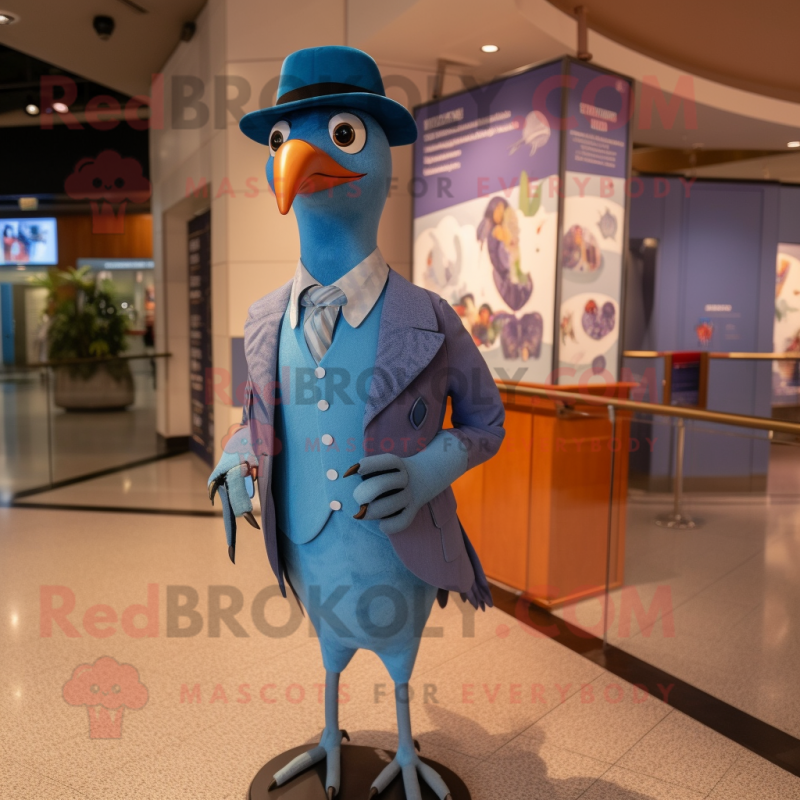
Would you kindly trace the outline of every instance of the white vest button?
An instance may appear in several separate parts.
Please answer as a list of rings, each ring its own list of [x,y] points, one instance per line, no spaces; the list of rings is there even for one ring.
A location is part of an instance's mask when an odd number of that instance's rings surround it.
[[[329,469],[326,473],[327,478],[332,481],[336,480],[338,477],[338,472],[334,469]]]
[[[317,379],[321,379],[325,377],[326,372],[325,369],[320,366],[319,365],[316,369],[315,367],[314,373]]]
[[[326,446],[329,446],[333,444],[334,440],[333,436],[329,434],[323,434],[321,438],[322,444]]]
[[[317,406],[320,411],[324,411],[328,410],[329,406],[329,405],[328,401],[322,399],[318,401]]]
[[[341,510],[342,506],[341,502],[337,501],[338,500],[334,500],[329,503],[330,508],[334,511],[336,511]]]

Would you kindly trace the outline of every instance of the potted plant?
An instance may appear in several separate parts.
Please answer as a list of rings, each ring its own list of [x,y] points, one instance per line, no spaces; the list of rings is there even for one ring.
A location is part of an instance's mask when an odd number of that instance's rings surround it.
[[[65,363],[55,366],[55,381],[54,400],[56,405],[67,410],[123,409],[134,402],[134,384],[128,361],[117,358],[125,349],[129,319],[118,308],[110,281],[99,281],[90,274],[89,267],[51,272],[45,277],[35,279],[34,283],[48,289],[47,320],[47,352],[50,361]]]

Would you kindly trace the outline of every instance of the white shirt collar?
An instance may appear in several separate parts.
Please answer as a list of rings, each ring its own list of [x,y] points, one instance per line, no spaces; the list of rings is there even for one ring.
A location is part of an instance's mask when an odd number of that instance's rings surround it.
[[[342,312],[349,325],[354,328],[358,328],[372,309],[379,298],[388,277],[389,268],[377,247],[372,253],[333,284],[340,288],[347,298],[347,304],[342,307]],[[299,321],[299,302],[301,294],[307,289],[320,284],[308,271],[299,259],[292,285],[289,304],[290,323],[292,328],[296,328]]]

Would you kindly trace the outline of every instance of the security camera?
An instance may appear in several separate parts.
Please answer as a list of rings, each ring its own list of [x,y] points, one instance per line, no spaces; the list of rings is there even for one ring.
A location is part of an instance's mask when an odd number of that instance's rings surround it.
[[[196,30],[196,22],[188,21],[183,24],[181,32],[181,40],[185,42],[189,42],[195,34]]]
[[[98,36],[103,40],[108,40],[111,36],[115,28],[115,20],[111,17],[102,15],[94,16],[93,23],[93,27]]]

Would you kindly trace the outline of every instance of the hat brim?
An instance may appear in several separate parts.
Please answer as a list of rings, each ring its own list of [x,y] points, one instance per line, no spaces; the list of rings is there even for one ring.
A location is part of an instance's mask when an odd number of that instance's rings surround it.
[[[399,146],[411,144],[417,139],[417,126],[412,116],[405,107],[393,100],[381,95],[365,92],[328,95],[290,102],[251,112],[242,117],[239,124],[240,130],[251,139],[263,145],[268,145],[271,130],[276,122],[286,117],[288,113],[308,108],[337,106],[348,110],[352,109],[364,111],[376,119],[383,129],[390,146]]]

